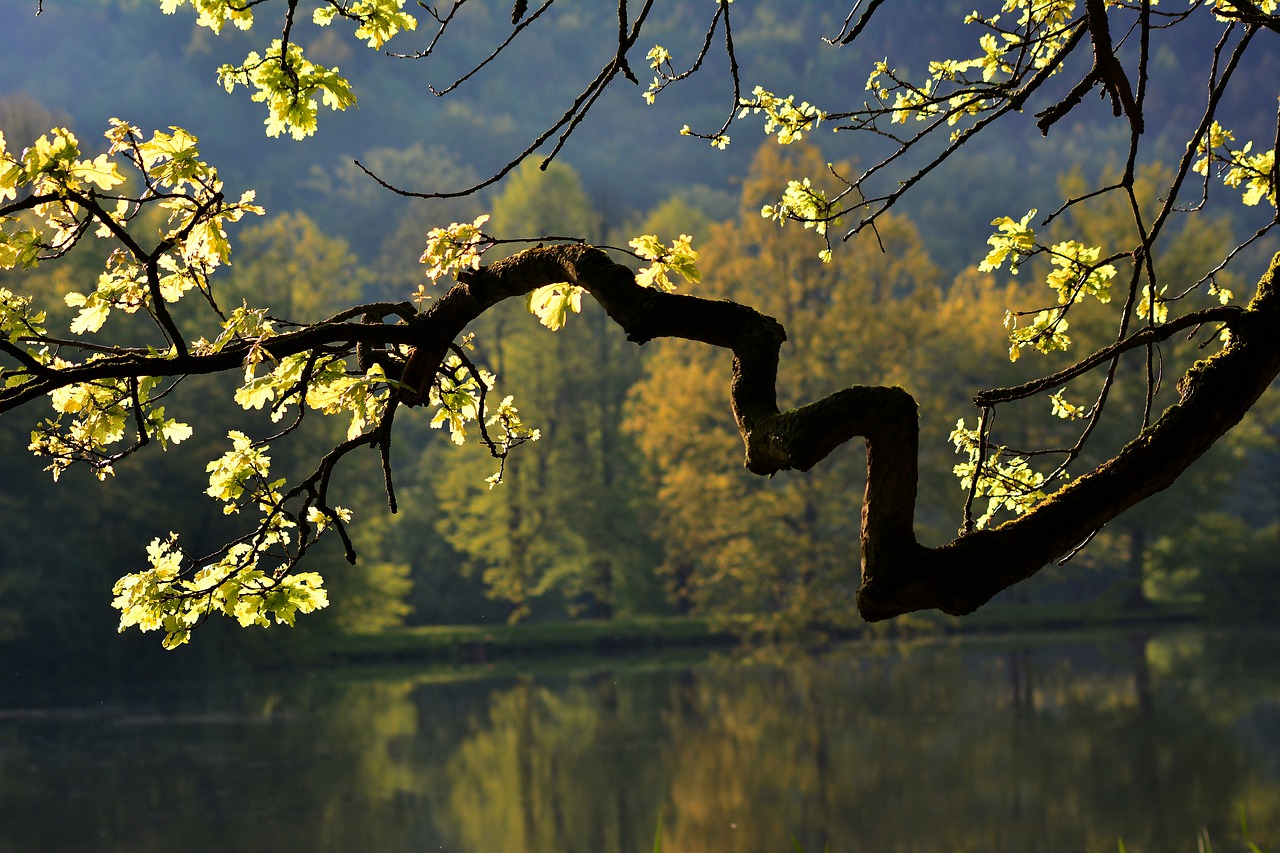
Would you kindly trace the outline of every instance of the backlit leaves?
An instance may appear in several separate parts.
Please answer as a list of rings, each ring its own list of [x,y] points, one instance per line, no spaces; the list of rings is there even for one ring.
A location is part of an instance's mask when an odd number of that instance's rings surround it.
[[[355,103],[355,96],[347,79],[336,68],[327,68],[308,61],[298,44],[277,39],[262,53],[251,51],[240,66],[224,65],[218,71],[219,80],[229,93],[239,84],[253,90],[252,100],[267,104],[268,116],[265,122],[267,136],[277,137],[286,131],[297,140],[315,133],[319,103],[335,110],[344,110]],[[331,0],[313,11],[311,21],[322,28],[340,18],[356,23],[354,35],[372,49],[380,49],[399,32],[416,30],[417,18],[403,11],[404,0]],[[197,12],[197,23],[219,34],[228,21],[241,30],[249,30],[254,22],[252,7],[258,3],[245,3],[234,0],[160,0],[162,12],[170,15],[189,2]]]
[[[1086,245],[1074,240],[1062,241],[1047,248],[1038,243],[1035,228],[1029,223],[1037,211],[1033,208],[1017,222],[1009,217],[998,217],[991,222],[998,230],[988,238],[989,251],[977,268],[982,272],[996,271],[1008,261],[1011,274],[1017,274],[1020,264],[1033,255],[1044,251],[1048,256],[1051,267],[1045,282],[1055,294],[1058,307],[1023,313],[1006,312],[1004,324],[1009,333],[1011,361],[1017,361],[1026,346],[1043,353],[1068,350],[1072,339],[1065,333],[1069,324],[1066,318],[1067,308],[1089,296],[1104,304],[1111,301],[1110,287],[1118,271],[1113,264],[1099,262],[1102,252],[1100,247]],[[1025,316],[1033,317],[1028,324],[1023,320]]]
[[[328,26],[338,15],[359,22],[354,34],[358,38],[365,39],[367,47],[378,50],[391,38],[399,32],[416,30],[417,21],[413,16],[402,11],[404,0],[356,0],[347,4],[333,3],[314,10],[312,21],[318,26]]]
[[[829,199],[823,190],[814,186],[809,178],[789,181],[782,198],[777,204],[762,206],[761,216],[784,224],[789,220],[801,222],[805,229],[813,229],[820,235],[826,237],[830,225],[839,225],[842,208],[838,199]],[[829,262],[831,258],[829,241],[827,247],[818,254],[822,262]]]
[[[66,469],[77,463],[87,464],[100,480],[113,473],[113,464],[125,451],[112,451],[112,447],[122,443],[131,424],[140,428],[139,441],[158,439],[163,447],[183,441],[192,434],[191,426],[166,416],[164,408],[154,404],[152,395],[160,383],[157,378],[143,377],[127,379],[105,379],[62,386],[49,395],[55,417],[46,419],[32,432],[29,448],[35,455],[45,457],[51,463],[45,468],[57,480]],[[70,365],[55,358],[49,366],[61,368]]]
[[[54,128],[17,156],[6,148],[4,136],[0,134],[0,203],[16,199],[22,190],[35,197],[50,199],[34,206],[33,211],[43,222],[34,225],[11,216],[0,216],[0,268],[33,267],[44,257],[56,256],[68,250],[80,236],[87,216],[78,200],[100,191],[110,190],[125,182],[117,166],[104,154],[92,159],[81,159],[78,139],[67,128]]]
[[[1272,207],[1276,207],[1275,168],[1275,149],[1252,154],[1252,140],[1239,148],[1232,148],[1230,143],[1234,142],[1234,134],[1214,121],[1197,148],[1198,159],[1193,163],[1194,171],[1207,177],[1212,173],[1216,173],[1227,187],[1242,189],[1242,202],[1248,206],[1255,206],[1265,199]]]
[[[1205,5],[1212,5],[1215,15],[1221,20],[1237,20],[1243,17],[1250,18],[1255,14],[1255,10],[1269,15],[1274,13],[1278,6],[1277,0],[1253,0],[1247,3],[1238,3],[1233,0],[1205,0]]]
[[[494,375],[482,369],[475,371],[470,370],[457,354],[452,354],[445,360],[438,382],[431,387],[429,394],[429,403],[438,407],[430,423],[431,427],[438,429],[447,424],[454,444],[463,445],[467,437],[467,425],[480,417],[482,395],[494,387],[496,380]]]
[[[583,288],[567,283],[557,283],[537,288],[529,293],[526,301],[528,310],[537,317],[542,325],[553,331],[559,330],[565,325],[569,313],[580,313]]]
[[[1072,239],[1053,245],[1049,252],[1050,263],[1056,268],[1047,276],[1047,284],[1057,293],[1059,304],[1071,304],[1079,301],[1086,296],[1092,296],[1102,303],[1111,302],[1110,287],[1116,275],[1116,268],[1111,264],[1097,264],[1101,251],[1100,247],[1088,247]]]
[[[315,133],[320,102],[331,109],[340,111],[355,104],[356,99],[348,80],[339,74],[337,68],[328,68],[311,62],[304,57],[302,48],[292,42],[285,47],[280,39],[275,39],[262,55],[251,51],[240,66],[224,65],[218,69],[218,80],[229,93],[241,84],[253,90],[252,101],[267,104],[268,115],[264,122],[268,136],[276,137],[287,130],[294,139],[302,139]]]
[[[426,275],[434,283],[442,276],[456,276],[459,271],[479,268],[481,256],[490,243],[481,230],[482,226],[491,218],[488,214],[483,214],[470,223],[453,223],[444,228],[432,228],[426,236],[426,248],[419,260],[427,266]]]
[[[973,489],[976,497],[987,498],[986,510],[976,521],[978,528],[987,527],[1001,510],[1022,515],[1046,497],[1044,476],[1032,469],[1025,456],[1013,453],[999,445],[982,444],[978,429],[969,429],[961,418],[949,438],[958,453],[966,459],[953,467],[963,489]]]
[[[667,248],[655,235],[644,235],[630,240],[628,244],[641,259],[651,261],[650,265],[637,273],[636,280],[641,286],[655,288],[669,293],[677,288],[668,273],[678,273],[688,284],[696,284],[701,278],[697,265],[699,253],[691,247],[691,235],[682,234]]]
[[[765,116],[764,132],[769,135],[775,135],[779,144],[788,144],[800,140],[805,132],[816,129],[825,116],[822,111],[807,102],[803,102],[798,107],[794,104],[795,96],[790,95],[783,99],[757,85],[753,90],[751,99],[739,99],[740,110],[738,117],[743,118],[750,114],[763,112]]]
[[[197,13],[197,24],[210,29],[216,33],[220,33],[224,25],[229,21],[238,29],[247,30],[252,26],[253,21],[252,4],[246,4],[237,0],[160,0],[161,9],[164,14],[174,14],[177,9],[190,3]]]
[[[1008,217],[998,217],[990,223],[999,229],[987,241],[991,248],[977,269],[988,272],[1000,269],[1005,261],[1009,260],[1011,274],[1017,274],[1019,262],[1032,253],[1036,247],[1035,229],[1029,223],[1036,213],[1036,209],[1032,209],[1019,221],[1015,221]]]
[[[1071,343],[1071,338],[1065,333],[1069,325],[1063,309],[1046,309],[1036,313],[1031,322],[1026,325],[1019,325],[1019,316],[1011,312],[1006,312],[1005,327],[1010,330],[1009,338],[1010,342],[1009,355],[1011,361],[1017,361],[1023,348],[1029,346],[1041,353],[1046,354],[1056,351],[1066,351]]]
[[[6,288],[0,287],[0,338],[26,355],[34,365],[45,365],[53,360],[46,346],[39,344],[39,338],[45,334],[45,312],[35,308],[31,297],[17,294]],[[20,365],[14,368],[0,371],[0,390],[22,384],[31,378],[31,366]]]
[[[189,641],[192,629],[216,612],[235,619],[242,627],[276,624],[294,625],[298,613],[309,613],[329,605],[321,576],[312,572],[275,577],[259,568],[259,553],[246,543],[233,546],[222,559],[197,569],[185,565],[186,556],[177,543],[177,534],[171,533],[166,539],[155,538],[147,548],[148,569],[121,577],[113,587],[113,607],[121,612],[119,632],[134,626],[145,632],[164,629],[163,647],[170,650]]]
[[[265,447],[259,447],[243,432],[233,430],[227,436],[232,440],[233,448],[207,465],[206,470],[209,474],[209,485],[205,493],[224,503],[223,512],[228,515],[238,512],[240,508],[238,502],[247,492],[251,497],[259,493],[258,484],[265,484],[270,468],[270,457],[266,455]],[[267,490],[274,491],[274,485]]]
[[[650,66],[656,73],[647,90],[643,93],[643,97],[647,104],[653,105],[658,93],[676,77],[675,72],[671,65],[671,54],[666,48],[660,45],[656,45],[648,51],[646,58]]]
[[[490,432],[490,440],[496,443],[490,449],[493,456],[504,462],[509,451],[515,447],[528,441],[538,441],[541,437],[541,431],[526,425],[521,418],[517,408],[513,405],[513,396],[507,395],[486,420],[486,429],[500,431],[495,440]],[[486,478],[490,490],[501,482],[506,465],[501,465],[498,471]]]

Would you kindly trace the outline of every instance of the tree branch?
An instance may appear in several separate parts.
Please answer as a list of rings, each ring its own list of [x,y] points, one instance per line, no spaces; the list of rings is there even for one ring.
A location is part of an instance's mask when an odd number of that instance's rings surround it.
[[[1280,320],[1280,254],[1259,285],[1254,301],[1233,319],[1233,340],[1216,354],[1196,364],[1181,381],[1182,399],[1109,461],[1066,486],[1027,513],[994,529],[969,532],[936,549],[918,544],[913,529],[917,472],[918,424],[915,400],[901,388],[854,386],[795,409],[779,411],[776,401],[777,364],[785,332],[777,321],[740,304],[650,290],[636,285],[631,271],[590,246],[559,246],[531,249],[461,276],[461,281],[436,306],[430,321],[438,331],[458,330],[500,300],[564,280],[586,288],[636,344],[662,337],[686,338],[732,351],[731,397],[733,410],[746,450],[745,467],[765,476],[786,469],[808,470],[845,442],[861,436],[868,447],[867,487],[861,514],[862,582],[857,598],[861,615],[873,621],[927,608],[958,615],[971,612],[1001,591],[1067,553],[1124,510],[1166,487],[1240,420],[1280,371],[1280,336],[1273,334]]]

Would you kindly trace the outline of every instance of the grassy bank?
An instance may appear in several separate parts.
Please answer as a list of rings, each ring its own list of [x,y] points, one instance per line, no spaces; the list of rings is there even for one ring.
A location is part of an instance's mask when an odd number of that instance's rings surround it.
[[[730,630],[714,627],[708,620],[688,617],[637,617],[617,620],[587,620],[509,625],[422,626],[397,629],[370,635],[350,635],[334,638],[324,649],[329,657],[349,662],[419,660],[467,662],[485,662],[500,658],[578,653],[609,653],[732,644],[738,642],[738,635]]]
[[[584,620],[511,625],[422,626],[396,629],[377,634],[339,636],[326,642],[321,653],[328,660],[347,662],[404,662],[417,661],[486,662],[503,659],[571,654],[610,654],[739,644],[743,635],[734,626],[702,618],[674,617],[640,617],[611,620]],[[1120,626],[1140,627],[1195,620],[1195,608],[1183,605],[1159,605],[1139,610],[1127,610],[1104,604],[1066,605],[992,604],[967,617],[957,618],[935,613],[915,614],[841,634],[838,639],[959,634],[1051,631]]]

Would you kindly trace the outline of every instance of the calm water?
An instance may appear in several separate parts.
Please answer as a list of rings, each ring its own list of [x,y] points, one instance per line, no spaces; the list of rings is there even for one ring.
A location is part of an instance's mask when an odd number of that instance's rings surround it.
[[[414,671],[259,675],[227,683],[138,684],[135,699],[54,705],[10,684],[0,696],[0,850],[9,851],[511,851],[651,851],[659,820],[666,853],[794,852],[791,835],[812,851],[1036,851],[1115,851],[1121,838],[1129,851],[1195,850],[1198,831],[1209,831],[1216,850],[1239,849],[1239,810],[1246,808],[1255,838],[1275,844],[1280,832],[1280,635],[1244,636],[1184,631],[1148,637],[1119,635],[854,645],[798,660],[590,665],[577,671],[456,677]]]

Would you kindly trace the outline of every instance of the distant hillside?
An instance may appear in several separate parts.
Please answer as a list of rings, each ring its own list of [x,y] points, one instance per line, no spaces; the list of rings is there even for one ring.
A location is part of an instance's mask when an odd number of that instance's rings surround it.
[[[67,115],[82,138],[96,137],[114,115],[146,127],[185,126],[199,137],[231,188],[254,186],[271,209],[324,206],[315,189],[375,149],[444,146],[459,166],[490,175],[550,124],[608,58],[616,20],[610,3],[564,0],[515,42],[503,61],[445,98],[434,97],[427,87],[444,88],[510,32],[509,16],[487,7],[468,6],[438,54],[425,61],[387,58],[308,27],[302,30],[316,59],[337,65],[354,78],[360,98],[359,110],[323,116],[318,135],[302,143],[267,139],[262,131],[263,110],[240,92],[230,96],[217,86],[213,74],[220,62],[237,61],[270,35],[230,32],[218,38],[195,26],[190,10],[164,17],[153,0],[88,0],[48,4],[38,18],[31,3],[5,3],[0,11],[6,49],[0,53],[0,94],[24,93],[54,113]],[[577,170],[603,208],[620,221],[695,183],[729,189],[762,137],[756,124],[739,125],[726,152],[677,135],[681,124],[715,130],[732,107],[723,52],[713,50],[705,72],[663,93],[655,107],[644,107],[639,89],[624,84],[604,97],[560,155]],[[838,49],[820,40],[839,31],[850,4],[845,0],[810,0],[804,3],[744,3],[735,8],[734,38],[746,91],[756,84],[827,107],[861,97],[870,63],[886,57],[909,74],[921,74],[931,58],[975,55],[979,32],[961,22],[975,4],[941,0],[890,4],[855,45]],[[1028,121],[988,135],[962,162],[944,170],[912,200],[910,210],[931,237],[931,249],[949,268],[965,265],[979,251],[991,216],[1036,206],[1034,189],[1052,182],[1072,162],[1093,168],[1122,161],[1125,130],[1097,103],[1092,126],[1062,124],[1042,142]],[[1179,26],[1176,43],[1157,49],[1147,106],[1148,134],[1165,143],[1154,147],[1169,161],[1179,156],[1185,133],[1200,117],[1213,32]],[[710,15],[705,0],[672,0],[656,9],[644,44],[663,43],[683,66],[695,55]],[[1227,105],[1240,138],[1270,138],[1275,105],[1240,102]],[[816,134],[832,158],[868,165],[876,154],[870,140]],[[1272,81],[1280,70],[1280,53],[1241,72],[1247,78]],[[451,186],[447,174],[425,187],[408,174],[392,176],[414,189],[455,189],[466,183],[462,174]],[[426,44],[434,29],[424,20],[422,30],[388,46],[411,52]],[[325,227],[346,232],[340,211],[334,210]],[[378,247],[364,244],[372,226],[354,234],[365,255]],[[632,62],[644,77],[643,52],[638,48]]]

